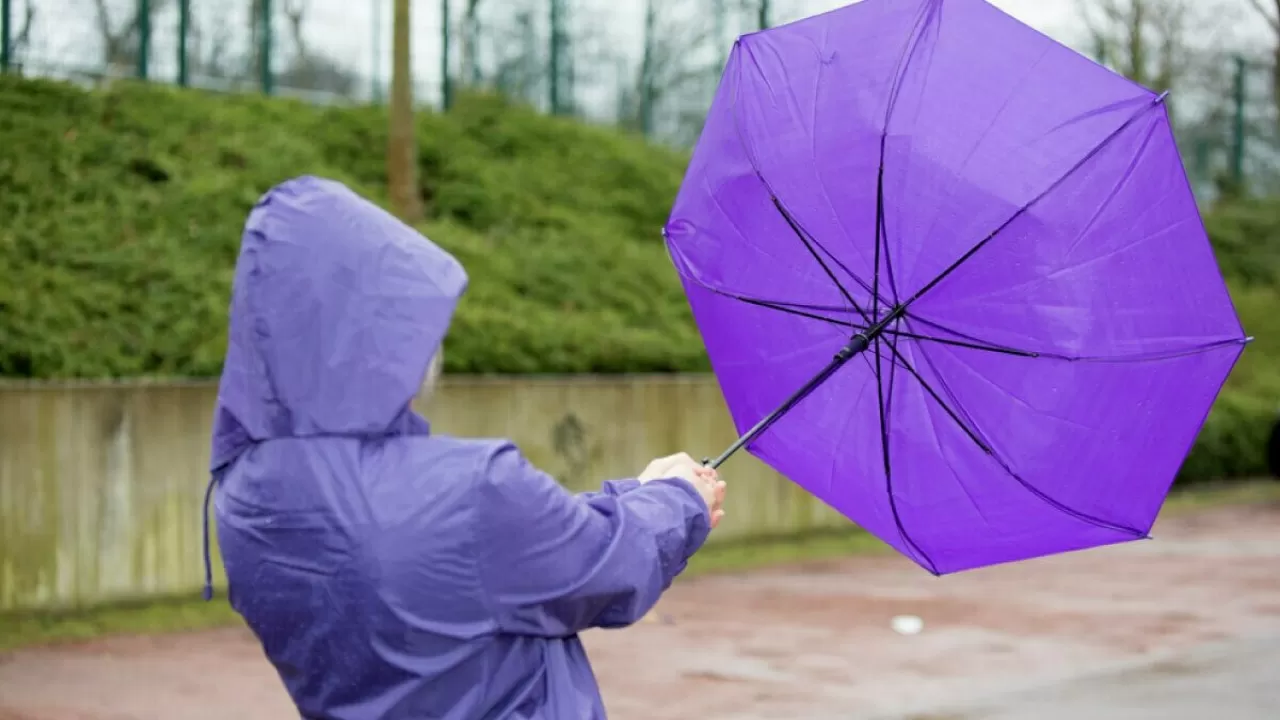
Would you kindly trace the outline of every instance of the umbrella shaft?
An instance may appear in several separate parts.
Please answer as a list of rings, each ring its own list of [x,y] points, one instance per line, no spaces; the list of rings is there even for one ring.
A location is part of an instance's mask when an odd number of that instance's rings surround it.
[[[704,460],[704,465],[714,469],[718,468],[739,450],[751,442],[811,393],[850,360],[870,346],[870,340],[867,334],[859,333],[843,348],[838,352],[828,364],[773,411],[742,435],[728,448],[715,459]],[[883,328],[883,324],[879,324],[871,330],[877,335]]]

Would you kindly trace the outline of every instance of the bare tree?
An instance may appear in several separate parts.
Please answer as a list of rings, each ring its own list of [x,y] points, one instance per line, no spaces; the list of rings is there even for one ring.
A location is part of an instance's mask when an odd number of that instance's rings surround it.
[[[1082,14],[1098,59],[1136,82],[1159,91],[1170,90],[1179,77],[1185,55],[1185,40],[1191,0],[1087,0],[1082,6]]]
[[[310,8],[310,0],[283,0],[283,11],[289,29],[289,33],[296,55],[303,56],[308,55],[308,46],[303,29],[307,14]]]
[[[756,5],[755,8],[757,16],[756,20],[758,29],[762,30],[771,27],[772,19],[771,14],[770,0],[755,0]]]
[[[617,116],[612,110],[584,99],[593,95],[601,99],[617,92],[619,88],[629,87],[633,80],[630,59],[611,28],[618,26],[616,15],[617,7],[603,4],[579,2],[566,26],[565,77],[568,87],[566,94],[572,104],[571,111],[580,116],[595,114],[599,120],[613,121]]]
[[[479,49],[481,30],[481,22],[479,12],[481,0],[467,0],[462,19],[461,48],[462,65],[460,74],[462,81],[466,84],[474,86],[479,85],[482,79],[479,55]]]
[[[663,140],[682,143],[695,138],[724,60],[722,49],[712,40],[727,33],[726,10],[717,23],[713,7],[739,10],[755,0],[647,0],[642,45],[638,54],[625,46],[626,34],[617,31],[619,4],[575,2],[556,11],[561,24],[555,44],[551,42],[548,0],[505,0],[503,19],[488,15],[481,41],[493,63],[486,69],[494,87],[503,94],[543,107],[550,105],[553,45],[560,45],[559,86],[555,94],[561,114],[599,113],[628,129],[643,131]],[[612,112],[600,101],[612,94],[616,100]]]
[[[1233,4],[1216,0],[1077,0],[1097,60],[1153,90],[1174,92],[1167,103],[1178,110],[1173,117],[1179,145],[1189,163],[1188,170],[1199,187],[1213,187],[1227,162],[1234,132],[1233,61],[1224,49],[1236,46]]]
[[[1235,44],[1231,35],[1234,31],[1228,5],[1204,0],[1080,0],[1081,14],[1098,60],[1139,83],[1156,91],[1174,91],[1180,110],[1202,115],[1213,110],[1210,106],[1223,101],[1224,74],[1230,67],[1221,49]],[[1187,119],[1180,111],[1179,122]]]
[[[137,64],[142,38],[143,17],[141,3],[135,3],[124,19],[113,18],[108,6],[108,0],[93,0],[96,29],[102,46],[102,60],[105,72],[109,75],[127,75],[132,73]],[[153,17],[164,10],[169,0],[153,0],[149,5],[150,16]]]
[[[12,43],[10,47],[11,55],[8,59],[14,72],[20,73],[24,59],[31,50],[31,35],[36,13],[34,2],[29,0],[24,8],[22,19],[18,26],[17,32],[13,34]]]
[[[417,179],[417,150],[415,136],[412,78],[411,25],[411,0],[394,0],[392,81],[389,103],[389,137],[387,153],[388,190],[393,211],[404,221],[412,223],[422,220],[424,212]]]
[[[1250,4],[1257,14],[1264,19],[1273,37],[1270,49],[1271,93],[1271,100],[1275,107],[1278,119],[1280,116],[1280,0],[1269,0],[1268,4],[1264,4],[1264,0],[1249,0]]]
[[[340,97],[353,97],[358,84],[358,78],[352,70],[333,58],[311,48],[304,30],[311,6],[311,0],[283,0],[282,11],[287,25],[289,38],[293,53],[278,79],[281,84],[294,89],[332,93]]]
[[[536,4],[531,2],[518,3],[514,0],[507,0],[513,7],[508,7],[511,23],[490,29],[483,38],[493,47],[496,62],[493,73],[493,83],[496,89],[504,95],[531,103],[536,102],[546,78],[547,59],[543,54],[543,45],[538,41],[535,19]]]
[[[708,14],[703,8],[674,0],[646,0],[643,46],[633,92],[622,94],[620,124],[650,135],[660,135],[685,143],[699,132],[709,88],[718,57],[718,49],[713,47],[714,27],[704,22]],[[692,15],[680,16],[674,10],[678,7],[688,10],[692,6]]]

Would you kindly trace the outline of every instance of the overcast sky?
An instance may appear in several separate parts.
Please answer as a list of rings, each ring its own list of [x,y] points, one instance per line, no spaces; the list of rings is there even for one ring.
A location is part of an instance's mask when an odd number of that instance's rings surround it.
[[[309,3],[305,34],[313,49],[322,51],[368,77],[379,76],[385,81],[389,73],[391,0],[273,0],[278,8],[291,1]],[[94,0],[14,0],[15,19],[21,19],[28,4],[37,10],[30,61],[36,66],[94,66],[102,54],[95,27]],[[639,57],[645,0],[567,0],[580,21],[587,17],[593,27],[605,26],[607,38],[594,38]],[[1067,43],[1078,39],[1077,0],[993,0],[995,4],[1011,14]],[[415,71],[422,85],[438,87],[440,73],[441,2],[437,0],[414,0]],[[177,15],[173,3],[152,2],[157,6],[167,5],[153,21],[152,70],[157,78],[176,75]],[[193,13],[202,28],[223,21],[237,28],[248,28],[250,0],[193,0]],[[848,4],[839,0],[773,0],[773,19],[776,24]],[[484,0],[482,7],[491,18],[521,5],[547,6],[547,0]],[[137,0],[107,0],[117,24],[127,17]],[[679,9],[708,5],[704,2],[665,0]],[[455,23],[461,14],[466,0],[451,0]],[[247,33],[239,32],[239,51],[247,50]],[[284,33],[284,22],[277,22],[277,33]],[[540,11],[538,21],[545,22],[546,13]]]
[[[390,63],[391,0],[272,0],[278,10],[293,2],[308,5],[304,34],[312,51],[322,52],[367,79],[387,83]],[[56,67],[97,68],[103,54],[95,26],[95,0],[14,0],[14,12],[19,20],[28,6],[38,9],[31,51],[26,59],[36,72],[45,73]],[[566,0],[576,24],[591,27],[583,42],[628,55],[634,63],[640,57],[645,0]],[[1009,14],[1067,44],[1081,50],[1084,34],[1079,7],[1088,0],[989,0]],[[441,0],[413,0],[415,75],[423,100],[434,101],[438,94],[440,76]],[[235,30],[236,42],[232,52],[247,53],[250,0],[191,0],[196,23],[206,30],[222,22]],[[152,0],[154,7],[161,7],[153,21],[152,76],[157,79],[176,78],[177,16],[173,0]],[[511,25],[511,16],[521,7],[535,8],[535,21],[544,34],[550,0],[483,0],[481,7],[489,26]],[[775,25],[848,4],[841,0],[771,0]],[[1240,15],[1233,25],[1246,35],[1266,28],[1247,8],[1247,0],[1215,0],[1214,11],[1235,9]],[[616,82],[611,86],[579,87],[583,101],[591,105],[608,104],[607,94],[616,90]],[[282,14],[277,13],[277,65],[282,65],[291,51]],[[706,0],[662,0],[677,13],[691,13],[710,5]],[[106,0],[118,24],[136,7],[137,0]],[[450,0],[454,24],[460,17],[467,0]],[[754,26],[728,27],[729,32],[754,30]]]

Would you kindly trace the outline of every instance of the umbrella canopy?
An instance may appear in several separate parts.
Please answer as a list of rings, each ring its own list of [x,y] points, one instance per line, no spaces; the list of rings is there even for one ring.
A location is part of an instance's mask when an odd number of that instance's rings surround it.
[[[741,438],[715,465],[741,446],[935,574],[1147,537],[1166,494],[1246,339],[1221,278],[1174,142],[1164,99],[1025,26],[982,0],[867,0],[829,13],[743,37],[735,45],[664,234]]]

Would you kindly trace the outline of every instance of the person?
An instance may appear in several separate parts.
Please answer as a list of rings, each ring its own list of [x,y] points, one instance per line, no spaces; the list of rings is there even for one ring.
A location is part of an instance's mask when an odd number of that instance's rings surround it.
[[[438,372],[446,331],[469,279],[458,261],[414,230],[336,181],[302,176],[269,190],[246,221],[232,289],[228,346],[217,398],[212,436],[210,497],[232,606],[246,620],[303,717],[350,720],[470,719],[577,720],[606,717],[601,696],[578,634],[590,628],[623,628],[647,614],[723,517],[724,483],[685,453],[657,459],[634,478],[604,483],[600,491],[574,495],[535,467],[508,441],[453,438],[438,434],[409,405]],[[206,526],[206,583],[210,583]]]

